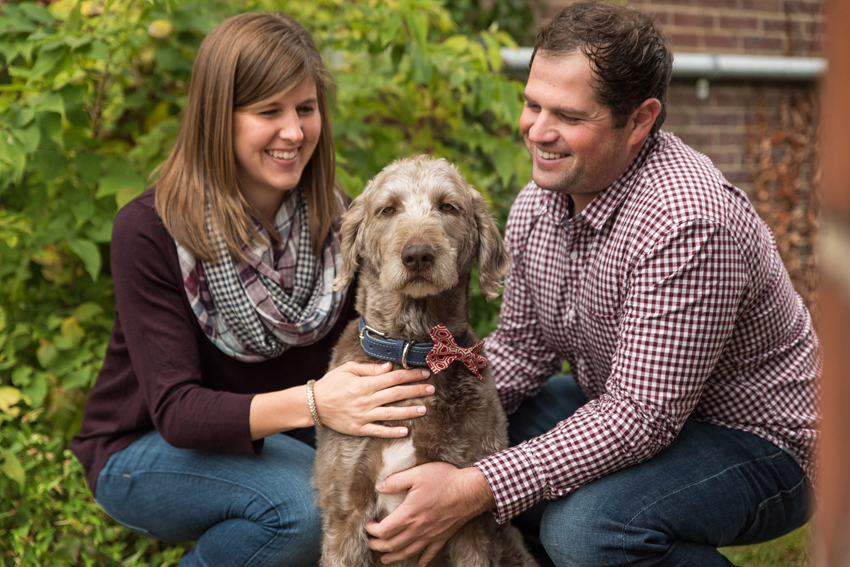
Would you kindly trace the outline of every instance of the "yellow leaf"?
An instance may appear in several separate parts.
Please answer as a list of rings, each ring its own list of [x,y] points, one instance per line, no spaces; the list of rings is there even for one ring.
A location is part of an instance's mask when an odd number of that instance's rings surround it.
[[[148,29],[148,32],[150,36],[156,39],[165,39],[171,35],[174,30],[174,26],[171,21],[163,19],[159,19],[152,22]]]
[[[8,386],[4,387],[0,387],[0,411],[6,414],[14,417],[18,416],[20,412],[20,408],[14,407],[21,399],[20,389]]]
[[[75,347],[77,346],[85,334],[84,329],[79,324],[75,317],[72,316],[64,319],[61,324],[60,329],[61,335],[71,343]]]

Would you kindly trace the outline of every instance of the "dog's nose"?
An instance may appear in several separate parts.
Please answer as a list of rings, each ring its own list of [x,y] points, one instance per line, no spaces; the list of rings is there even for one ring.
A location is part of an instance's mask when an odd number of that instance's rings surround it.
[[[424,244],[411,244],[404,247],[402,251],[402,261],[405,267],[410,270],[416,272],[422,271],[430,267],[434,264],[435,256],[435,251],[430,245]]]

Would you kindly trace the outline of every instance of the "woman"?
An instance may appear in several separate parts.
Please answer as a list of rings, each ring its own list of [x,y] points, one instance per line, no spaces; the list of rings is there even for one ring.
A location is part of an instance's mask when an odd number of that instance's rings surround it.
[[[327,73],[308,31],[285,15],[245,14],[227,19],[206,37],[196,57],[188,102],[175,147],[161,169],[157,185],[124,207],[116,218],[111,248],[117,317],[104,364],[89,397],[81,430],[71,443],[98,502],[113,518],[136,532],[169,542],[197,540],[197,547],[183,558],[181,565],[305,565],[319,557],[320,525],[309,480],[314,449],[296,438],[310,438],[303,428],[322,424],[347,434],[396,437],[408,434],[404,428],[379,426],[373,421],[407,419],[421,415],[425,407],[381,408],[385,404],[433,392],[431,385],[403,385],[426,377],[422,370],[391,371],[391,366],[349,364],[326,373],[332,346],[353,313],[353,293],[333,290],[332,282],[340,265],[338,228],[345,197],[335,184],[333,143],[326,102]]]

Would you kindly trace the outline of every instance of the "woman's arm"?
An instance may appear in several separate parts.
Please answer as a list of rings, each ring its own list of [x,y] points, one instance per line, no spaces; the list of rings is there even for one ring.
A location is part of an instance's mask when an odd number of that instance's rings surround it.
[[[409,382],[420,381],[429,376],[431,372],[421,369],[392,371],[392,363],[366,364],[349,362],[329,372],[314,385],[314,397],[320,420],[322,424],[342,433],[361,436],[365,435],[392,438],[406,436],[408,428],[377,425],[374,421],[410,419],[424,415],[426,406],[384,407],[385,404],[413,397],[421,397],[434,393],[434,386],[426,384],[404,385]],[[251,438],[255,440],[286,430],[313,425],[313,419],[309,408],[306,387],[302,385],[275,392],[256,395],[251,402],[250,415]]]

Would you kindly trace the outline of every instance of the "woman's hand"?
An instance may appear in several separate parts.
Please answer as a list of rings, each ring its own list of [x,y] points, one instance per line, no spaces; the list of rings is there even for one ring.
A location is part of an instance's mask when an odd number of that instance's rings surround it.
[[[320,419],[323,424],[341,433],[358,436],[369,436],[395,438],[407,435],[407,427],[390,427],[376,424],[375,421],[395,421],[419,417],[425,414],[427,408],[421,404],[403,407],[383,406],[411,398],[422,397],[435,393],[434,386],[429,384],[408,385],[412,382],[422,381],[431,375],[428,369],[392,370],[392,363],[374,364],[348,362],[330,371],[313,385],[314,397]]]

